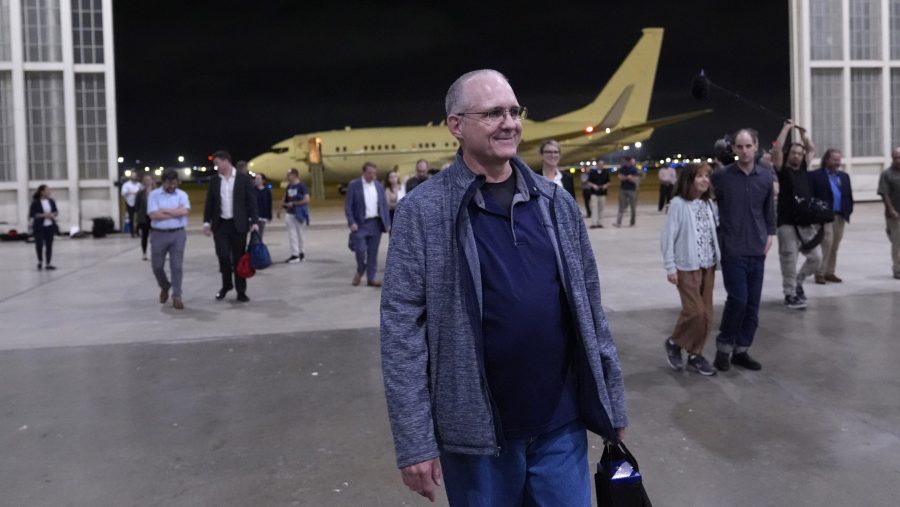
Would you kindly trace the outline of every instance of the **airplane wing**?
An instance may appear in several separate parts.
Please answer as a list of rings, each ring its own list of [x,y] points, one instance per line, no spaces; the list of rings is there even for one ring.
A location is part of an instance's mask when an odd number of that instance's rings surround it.
[[[677,123],[711,113],[713,109],[704,109],[660,118],[645,122],[613,129],[607,134],[601,126],[603,122],[593,127],[593,131],[589,133],[585,128],[553,135],[549,137],[560,142],[589,137],[593,138],[577,145],[580,149],[592,146],[614,145],[621,140],[637,133]],[[519,153],[535,150],[546,138],[523,140],[519,145]],[[570,148],[567,145],[567,153]]]

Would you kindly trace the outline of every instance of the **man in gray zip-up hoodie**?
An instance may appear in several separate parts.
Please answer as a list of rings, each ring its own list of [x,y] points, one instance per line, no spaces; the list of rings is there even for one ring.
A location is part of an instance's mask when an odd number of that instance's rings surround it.
[[[558,505],[590,505],[590,484],[584,427],[608,439],[620,439],[627,424],[621,368],[601,303],[597,267],[578,206],[571,196],[534,174],[516,155],[525,113],[503,75],[488,69],[461,76],[447,94],[447,126],[462,146],[453,165],[420,185],[398,204],[387,261],[381,308],[382,359],[386,396],[398,463],[405,485],[433,501],[444,470],[451,505],[472,501],[511,505],[530,501]]]

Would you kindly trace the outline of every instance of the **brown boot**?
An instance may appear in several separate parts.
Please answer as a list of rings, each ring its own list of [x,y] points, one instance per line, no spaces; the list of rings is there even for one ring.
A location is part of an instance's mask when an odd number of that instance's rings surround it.
[[[161,289],[159,296],[159,300],[160,304],[163,304],[167,302],[169,296],[168,291],[168,289]]]
[[[380,287],[382,286],[382,282],[378,280],[371,280],[367,282],[367,285],[371,287]]]
[[[352,281],[352,285],[357,287],[360,283],[362,274],[358,273],[355,273]]]
[[[826,282],[825,277],[822,275],[816,274],[815,277],[815,283],[818,284],[825,284]]]
[[[833,274],[825,274],[824,277],[825,281],[829,282],[840,283],[842,282],[842,279]]]
[[[180,310],[184,309],[184,305],[181,298],[179,297],[173,297],[173,307]]]

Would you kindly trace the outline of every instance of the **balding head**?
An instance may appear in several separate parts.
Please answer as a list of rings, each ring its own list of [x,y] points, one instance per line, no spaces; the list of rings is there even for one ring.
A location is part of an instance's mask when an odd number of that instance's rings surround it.
[[[498,71],[491,69],[482,69],[469,72],[461,76],[450,86],[445,99],[445,104],[446,114],[449,115],[461,112],[468,107],[465,99],[465,89],[467,84],[475,78],[488,77],[494,77],[508,83],[507,78]]]

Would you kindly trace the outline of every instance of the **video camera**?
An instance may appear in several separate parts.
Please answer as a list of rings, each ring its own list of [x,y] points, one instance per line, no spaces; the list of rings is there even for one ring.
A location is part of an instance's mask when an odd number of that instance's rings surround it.
[[[732,147],[732,141],[731,136],[726,134],[721,138],[715,141],[713,151],[715,157],[721,164],[726,165],[734,163],[735,157]]]

